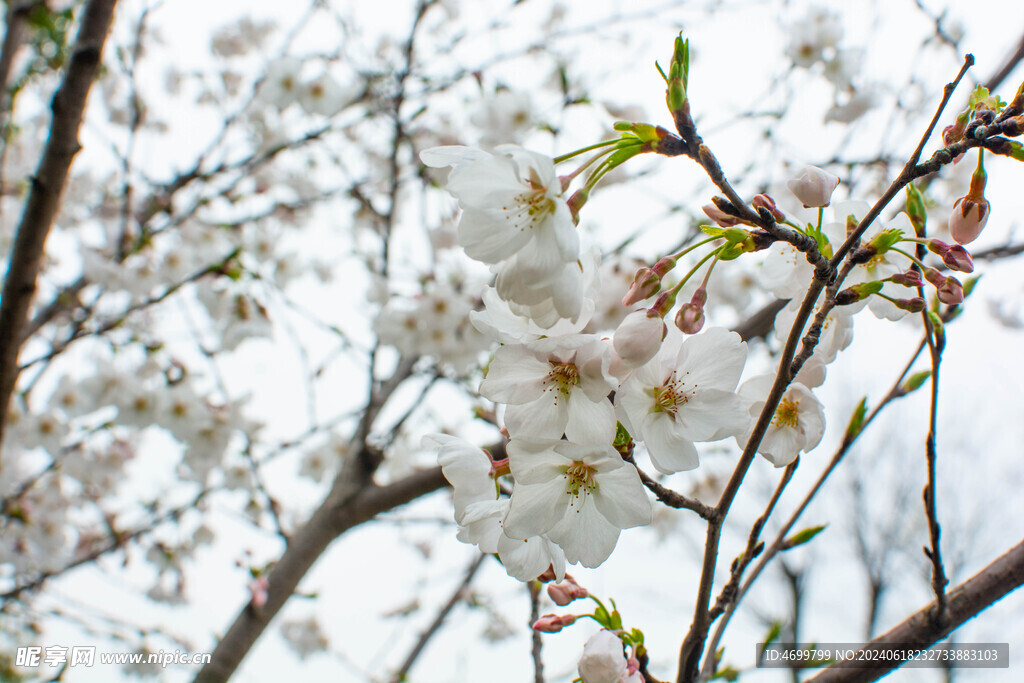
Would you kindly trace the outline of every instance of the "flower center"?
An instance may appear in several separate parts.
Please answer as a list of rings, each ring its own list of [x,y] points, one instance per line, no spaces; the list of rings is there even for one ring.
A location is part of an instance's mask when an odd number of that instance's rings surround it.
[[[503,206],[502,210],[506,213],[506,219],[510,221],[520,230],[532,229],[542,222],[550,214],[555,213],[555,202],[548,194],[548,190],[537,174],[535,169],[530,169],[530,178],[525,181],[530,189],[515,195],[513,199],[514,204],[510,206]]]
[[[689,389],[682,378],[677,377],[677,373],[674,369],[664,384],[659,387],[652,387],[651,392],[654,400],[650,412],[667,412],[674,420],[680,406],[684,405],[695,395],[697,390],[696,386]],[[683,377],[688,376],[688,371]]]
[[[579,371],[574,362],[564,362],[552,360],[550,362],[551,368],[545,380],[545,391],[556,391],[567,398],[574,386],[580,385],[581,381]]]
[[[782,399],[776,411],[772,422],[778,427],[798,428],[799,405],[799,401],[787,399]]]
[[[585,496],[590,493],[594,493],[598,488],[598,483],[594,478],[595,470],[581,461],[575,461],[564,471],[564,476],[566,480],[566,493],[576,498]]]

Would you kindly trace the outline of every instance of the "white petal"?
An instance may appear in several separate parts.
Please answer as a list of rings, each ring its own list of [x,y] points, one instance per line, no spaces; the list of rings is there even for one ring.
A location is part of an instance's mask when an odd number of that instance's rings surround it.
[[[671,417],[666,413],[653,413],[644,419],[642,427],[642,435],[653,465],[661,472],[666,474],[695,469],[700,464],[696,448],[691,441],[683,437],[678,431]]]
[[[530,581],[546,571],[549,566],[561,563],[563,576],[564,576],[564,555],[560,549],[542,536],[535,536],[524,540],[514,539],[502,534],[497,543],[498,548],[497,552],[508,574],[522,581]]]
[[[517,482],[512,491],[509,511],[504,521],[504,534],[514,539],[524,539],[546,533],[564,517],[571,498],[566,491],[566,484],[562,476],[542,483],[528,485]]]
[[[715,389],[708,389],[699,392],[697,396],[679,408],[676,418],[677,428],[680,434],[690,441],[715,441],[742,433],[748,429],[750,420],[748,403],[736,394]]]
[[[609,444],[614,440],[616,429],[616,423],[615,412],[609,400],[605,398],[598,402],[593,402],[577,387],[569,396],[568,405],[568,421],[564,429],[566,436],[569,440],[584,443]]]
[[[616,545],[620,529],[609,522],[600,514],[590,496],[586,496],[575,499],[583,504],[571,506],[562,520],[546,535],[561,547],[570,563],[578,562],[584,566],[592,568],[597,567],[607,559]]]
[[[635,467],[627,464],[617,469],[601,473],[597,476],[598,488],[593,495],[595,505],[599,512],[612,524],[622,529],[650,524],[653,512],[653,508]]]
[[[487,376],[480,384],[479,393],[492,401],[509,404],[520,404],[533,401],[540,397],[544,390],[544,381],[551,370],[550,363],[541,360],[523,346],[517,345],[508,345],[498,349],[488,371]]]
[[[568,399],[557,391],[545,391],[537,400],[518,405],[509,405],[506,410],[504,419],[506,427],[513,438],[523,437],[530,439],[559,439],[567,429],[567,422],[569,418]]]
[[[420,151],[420,159],[425,165],[436,168],[440,168],[477,161],[493,156],[481,150],[462,146],[439,146]]]

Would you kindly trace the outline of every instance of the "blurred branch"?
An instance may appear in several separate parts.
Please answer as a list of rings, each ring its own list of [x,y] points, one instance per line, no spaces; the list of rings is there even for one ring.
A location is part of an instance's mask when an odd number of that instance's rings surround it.
[[[0,303],[0,444],[2,440],[8,407],[19,373],[17,365],[23,331],[28,321],[28,313],[36,288],[36,283],[46,239],[60,207],[60,202],[71,164],[80,147],[78,135],[87,98],[98,71],[116,0],[88,0],[79,30],[63,80],[53,99],[51,107],[53,114],[49,134],[39,166],[32,181],[24,212],[17,230]]]
[[[480,552],[467,569],[463,580],[452,594],[450,598],[440,610],[431,624],[421,635],[415,645],[391,679],[391,683],[401,683],[407,680],[408,673],[419,656],[423,651],[431,638],[440,630],[451,611],[460,602],[466,598],[466,592],[477,572],[487,555]]]
[[[947,636],[955,629],[1020,586],[1024,583],[1024,540],[948,594],[946,613],[948,619],[941,624],[932,618],[939,606],[936,602],[932,602],[881,636],[868,643],[862,650],[898,650],[915,651],[924,649]],[[883,677],[898,666],[898,660],[882,662],[868,657],[880,665],[876,668],[846,668],[836,664],[810,679],[807,683],[866,683]]]
[[[214,650],[211,661],[203,667],[195,678],[196,682],[209,683],[227,681],[273,618],[295,591],[300,581],[333,540],[348,530],[368,521],[378,514],[402,505],[443,487],[447,484],[439,466],[419,472],[384,488],[367,481],[353,491],[351,486],[335,486],[324,502],[305,525],[292,536],[286,550],[268,574],[269,584],[266,603],[258,609],[248,603]]]

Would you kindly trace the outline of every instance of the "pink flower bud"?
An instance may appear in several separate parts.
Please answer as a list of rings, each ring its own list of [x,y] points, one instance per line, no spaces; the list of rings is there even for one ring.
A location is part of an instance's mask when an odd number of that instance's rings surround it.
[[[558,615],[551,614],[543,616],[534,623],[532,627],[535,631],[551,633],[556,633],[560,631],[565,627],[574,623],[576,619],[576,615]]]
[[[983,195],[987,180],[987,174],[983,167],[983,151],[979,149],[978,165],[972,176],[968,193],[954,203],[953,209],[949,221],[950,234],[957,243],[962,244],[970,243],[978,237],[987,223],[990,207],[989,203]]]
[[[911,269],[904,272],[898,273],[890,277],[889,280],[894,283],[907,287],[920,287],[924,284],[918,271]]]
[[[974,269],[973,261],[969,253],[964,247],[957,245],[950,245],[942,241],[935,239],[928,240],[927,246],[930,251],[940,256],[946,266],[953,270],[966,273],[971,273]]]
[[[633,282],[628,291],[621,301],[624,306],[630,306],[650,297],[657,293],[660,289],[661,283],[661,278],[655,270],[646,267],[638,270],[635,275]]]
[[[922,297],[914,297],[909,299],[893,299],[892,302],[900,309],[913,313],[919,313],[925,309],[926,303]]]
[[[832,194],[839,183],[839,178],[815,166],[806,166],[798,175],[787,181],[787,187],[802,204],[805,208],[818,207],[825,207],[829,205]]]
[[[558,584],[549,584],[547,588],[547,592],[550,598],[554,601],[556,605],[564,606],[575,600],[585,598],[589,595],[586,589],[580,586],[570,579]]]
[[[980,202],[970,201],[967,196],[956,200],[949,221],[950,234],[958,244],[967,244],[975,240],[981,233],[987,222],[990,207],[988,201],[983,198]]]
[[[549,564],[549,566],[542,574],[538,576],[536,580],[542,583],[547,583],[555,580],[558,578],[555,571],[553,566]],[[565,578],[572,578],[567,574],[565,574]]]
[[[950,305],[956,305],[962,303],[964,299],[963,285],[955,278],[946,276],[944,284],[937,288],[937,298],[943,303]]]
[[[955,278],[945,276],[935,269],[929,268],[924,273],[926,280],[936,288],[937,296],[940,302],[951,305],[962,303],[964,296],[962,284]]]
[[[676,327],[686,334],[696,334],[703,328],[705,321],[705,316],[703,308],[688,303],[682,305],[676,315],[674,320]]]
[[[942,257],[944,264],[952,270],[965,273],[972,273],[974,269],[973,261],[968,251],[958,244],[951,246],[948,250]]]
[[[662,319],[656,315],[650,315],[648,310],[637,310],[627,315],[613,334],[613,346],[616,353],[625,366],[632,368],[640,367],[648,362],[656,354],[667,331],[667,327]]]
[[[785,221],[785,213],[778,209],[774,199],[766,194],[758,194],[753,197],[751,204],[756,208],[766,208],[772,214],[776,221]]]
[[[702,207],[703,212],[718,225],[724,228],[736,226],[740,223],[739,218],[726,213],[713,204],[707,204]]]

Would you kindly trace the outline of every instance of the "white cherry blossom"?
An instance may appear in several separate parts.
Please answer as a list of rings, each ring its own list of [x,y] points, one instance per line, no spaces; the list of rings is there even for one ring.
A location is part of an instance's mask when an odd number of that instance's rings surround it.
[[[647,364],[637,369],[624,380],[615,396],[618,418],[635,439],[643,440],[654,465],[661,472],[670,473],[697,468],[699,460],[694,442],[715,441],[740,434],[748,428],[749,418],[746,403],[734,392],[746,359],[747,347],[738,335],[723,328],[712,328],[682,340],[679,332],[670,326],[668,335],[657,355]]]
[[[479,390],[480,394],[494,401],[507,404],[505,423],[513,437],[558,439],[564,434],[571,440],[583,439],[594,431],[603,432],[615,423],[615,414],[608,396],[616,388],[605,376],[607,342],[590,335],[574,335],[538,341],[528,345],[507,345],[498,349]]]
[[[511,470],[516,481],[504,525],[504,534],[515,540],[544,534],[564,551],[567,561],[594,568],[605,561],[615,547],[621,529],[650,524],[652,507],[635,467],[626,463],[611,445],[613,432],[609,430],[602,434],[592,434],[589,443],[574,443],[566,441],[513,439],[508,446]]]
[[[793,381],[785,391],[768,428],[758,448],[758,452],[777,467],[785,466],[793,462],[800,453],[809,451],[818,445],[824,433],[825,421],[823,405],[808,388]],[[748,380],[738,389],[741,395],[752,401],[749,409],[751,417],[755,420],[762,410],[773,383],[773,376],[761,375]],[[749,431],[745,435],[736,438],[739,445],[745,448],[750,435]]]
[[[459,242],[471,258],[491,264],[507,260],[528,247],[524,258],[517,261],[513,269],[532,284],[548,283],[560,276],[563,265],[579,259],[579,239],[552,160],[545,156],[510,144],[497,147],[494,154],[461,146],[438,147],[422,151],[419,158],[430,167],[453,166],[445,188],[458,199],[463,212],[458,228]]]

